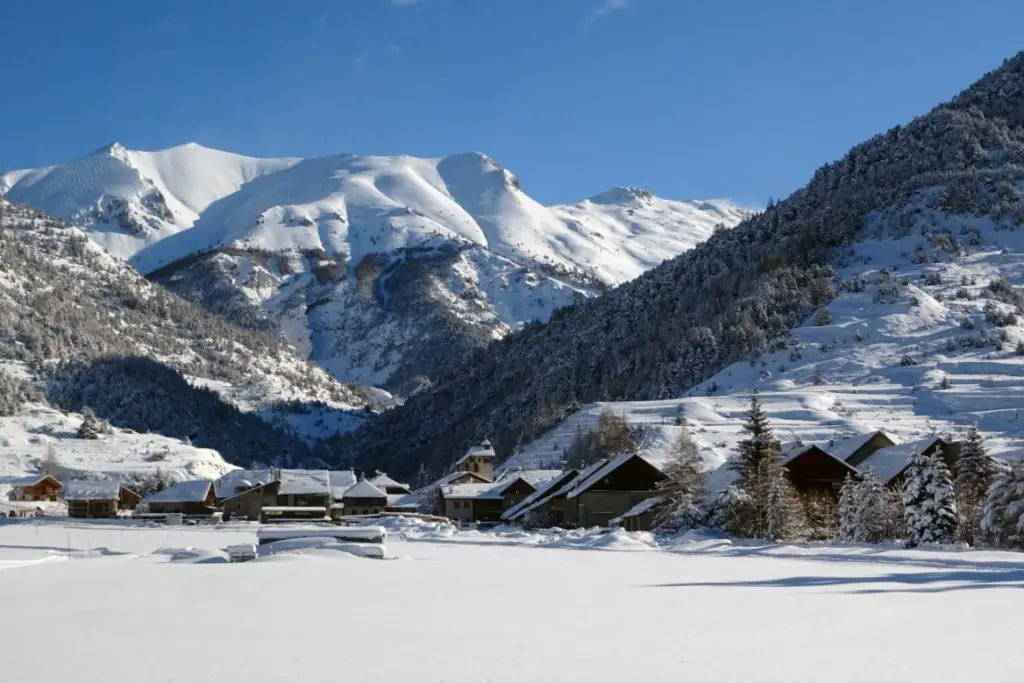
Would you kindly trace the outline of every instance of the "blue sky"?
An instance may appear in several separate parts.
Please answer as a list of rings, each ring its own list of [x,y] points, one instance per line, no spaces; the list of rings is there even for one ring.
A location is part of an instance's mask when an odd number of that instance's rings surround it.
[[[154,149],[190,141],[257,156],[311,156],[342,152],[436,156],[473,149],[486,152],[518,175],[526,192],[547,203],[572,201],[623,184],[639,185],[670,198],[728,197],[753,206],[785,195],[803,184],[817,166],[841,156],[852,144],[910,118],[949,97],[1023,47],[1024,3],[1014,0],[695,0],[180,0],[174,2],[37,0],[4,4],[0,33],[0,169],[64,162],[115,140],[131,148]]]

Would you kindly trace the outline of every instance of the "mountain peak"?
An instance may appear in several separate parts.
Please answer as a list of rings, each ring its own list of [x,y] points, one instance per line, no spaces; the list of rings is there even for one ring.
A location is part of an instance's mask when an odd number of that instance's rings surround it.
[[[589,198],[590,202],[598,204],[617,204],[647,201],[651,200],[654,196],[651,192],[642,188],[633,186],[617,186]]]
[[[120,159],[127,159],[127,149],[120,143],[115,141],[100,148],[93,152],[87,156],[108,156]]]

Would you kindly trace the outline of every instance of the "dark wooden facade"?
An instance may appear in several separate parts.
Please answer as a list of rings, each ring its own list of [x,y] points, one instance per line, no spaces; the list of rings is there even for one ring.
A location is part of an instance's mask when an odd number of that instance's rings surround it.
[[[25,479],[14,483],[8,496],[9,500],[29,502],[40,501],[49,501],[54,502],[58,501],[63,490],[63,486],[55,477],[48,475],[44,475],[35,479]]]
[[[611,520],[621,516],[642,501],[654,496],[658,485],[666,476],[656,467],[638,455],[633,455],[600,479],[586,486],[585,490],[575,492],[574,497],[565,499],[564,525],[576,527],[598,527],[607,526]]]
[[[842,461],[813,444],[785,464],[791,482],[801,495],[825,494],[837,499],[840,487],[848,474],[856,474],[857,470],[851,464]]]

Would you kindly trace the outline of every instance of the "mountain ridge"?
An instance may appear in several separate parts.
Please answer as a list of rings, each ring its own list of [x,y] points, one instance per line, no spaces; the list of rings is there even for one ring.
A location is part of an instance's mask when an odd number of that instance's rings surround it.
[[[348,456],[402,475],[422,462],[439,472],[468,444],[488,436],[506,456],[554,425],[581,404],[597,401],[659,399],[680,395],[737,361],[756,363],[768,350],[787,343],[787,334],[843,291],[868,285],[855,275],[843,277],[837,268],[856,256],[850,247],[865,238],[903,237],[916,228],[924,238],[955,246],[962,239],[944,222],[917,224],[904,208],[920,204],[950,216],[978,215],[990,218],[1007,231],[1024,224],[1024,205],[1020,198],[1024,176],[1024,56],[1021,52],[952,100],[915,119],[853,147],[844,157],[817,170],[806,186],[727,231],[716,231],[707,241],[608,293],[552,317],[548,324],[529,328],[477,353],[464,370],[454,369],[437,381],[434,390],[416,397],[351,436],[345,445]],[[888,272],[878,275],[882,302],[889,295]],[[891,222],[867,220],[879,211],[892,216]]]
[[[67,165],[0,175],[11,199],[49,210],[81,227],[94,241],[174,291],[235,322],[284,339],[343,380],[403,391],[419,390],[472,351],[535,321],[546,321],[554,311],[618,285],[707,238],[719,224],[731,226],[748,214],[725,200],[669,201],[637,188],[615,188],[575,204],[542,206],[521,190],[518,178],[484,153],[470,152],[434,158],[334,155],[305,159],[258,159],[189,144],[153,152],[136,152],[115,144]]]

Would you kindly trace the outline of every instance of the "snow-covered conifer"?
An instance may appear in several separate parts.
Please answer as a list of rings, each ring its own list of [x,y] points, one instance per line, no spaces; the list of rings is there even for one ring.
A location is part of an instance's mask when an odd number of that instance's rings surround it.
[[[97,417],[90,407],[85,407],[82,411],[83,420],[77,432],[77,437],[81,439],[98,439],[112,431],[109,424],[105,421]]]
[[[865,543],[878,542],[885,539],[892,525],[891,497],[879,478],[870,469],[857,477],[848,475],[840,492],[840,536],[843,541],[857,543]]]
[[[960,517],[960,536],[962,540],[973,545],[977,542],[981,532],[981,525],[987,493],[995,477],[996,472],[993,461],[986,455],[983,438],[976,425],[972,425],[969,429],[960,451],[960,455],[956,465],[956,474],[954,483],[957,505]]]
[[[673,444],[664,468],[665,479],[658,485],[658,491],[665,501],[657,522],[673,521],[679,529],[693,528],[700,523],[702,516],[701,506],[707,493],[707,475],[696,444],[689,432],[683,429]]]
[[[1019,463],[1013,468],[997,477],[988,492],[981,524],[981,531],[988,542],[997,547],[1002,547],[1024,549],[1024,463]]]
[[[950,543],[954,541],[958,520],[952,477],[943,459],[941,448],[932,454],[919,453],[914,456],[909,466],[903,492],[906,528],[906,541],[912,546],[924,543]]]

